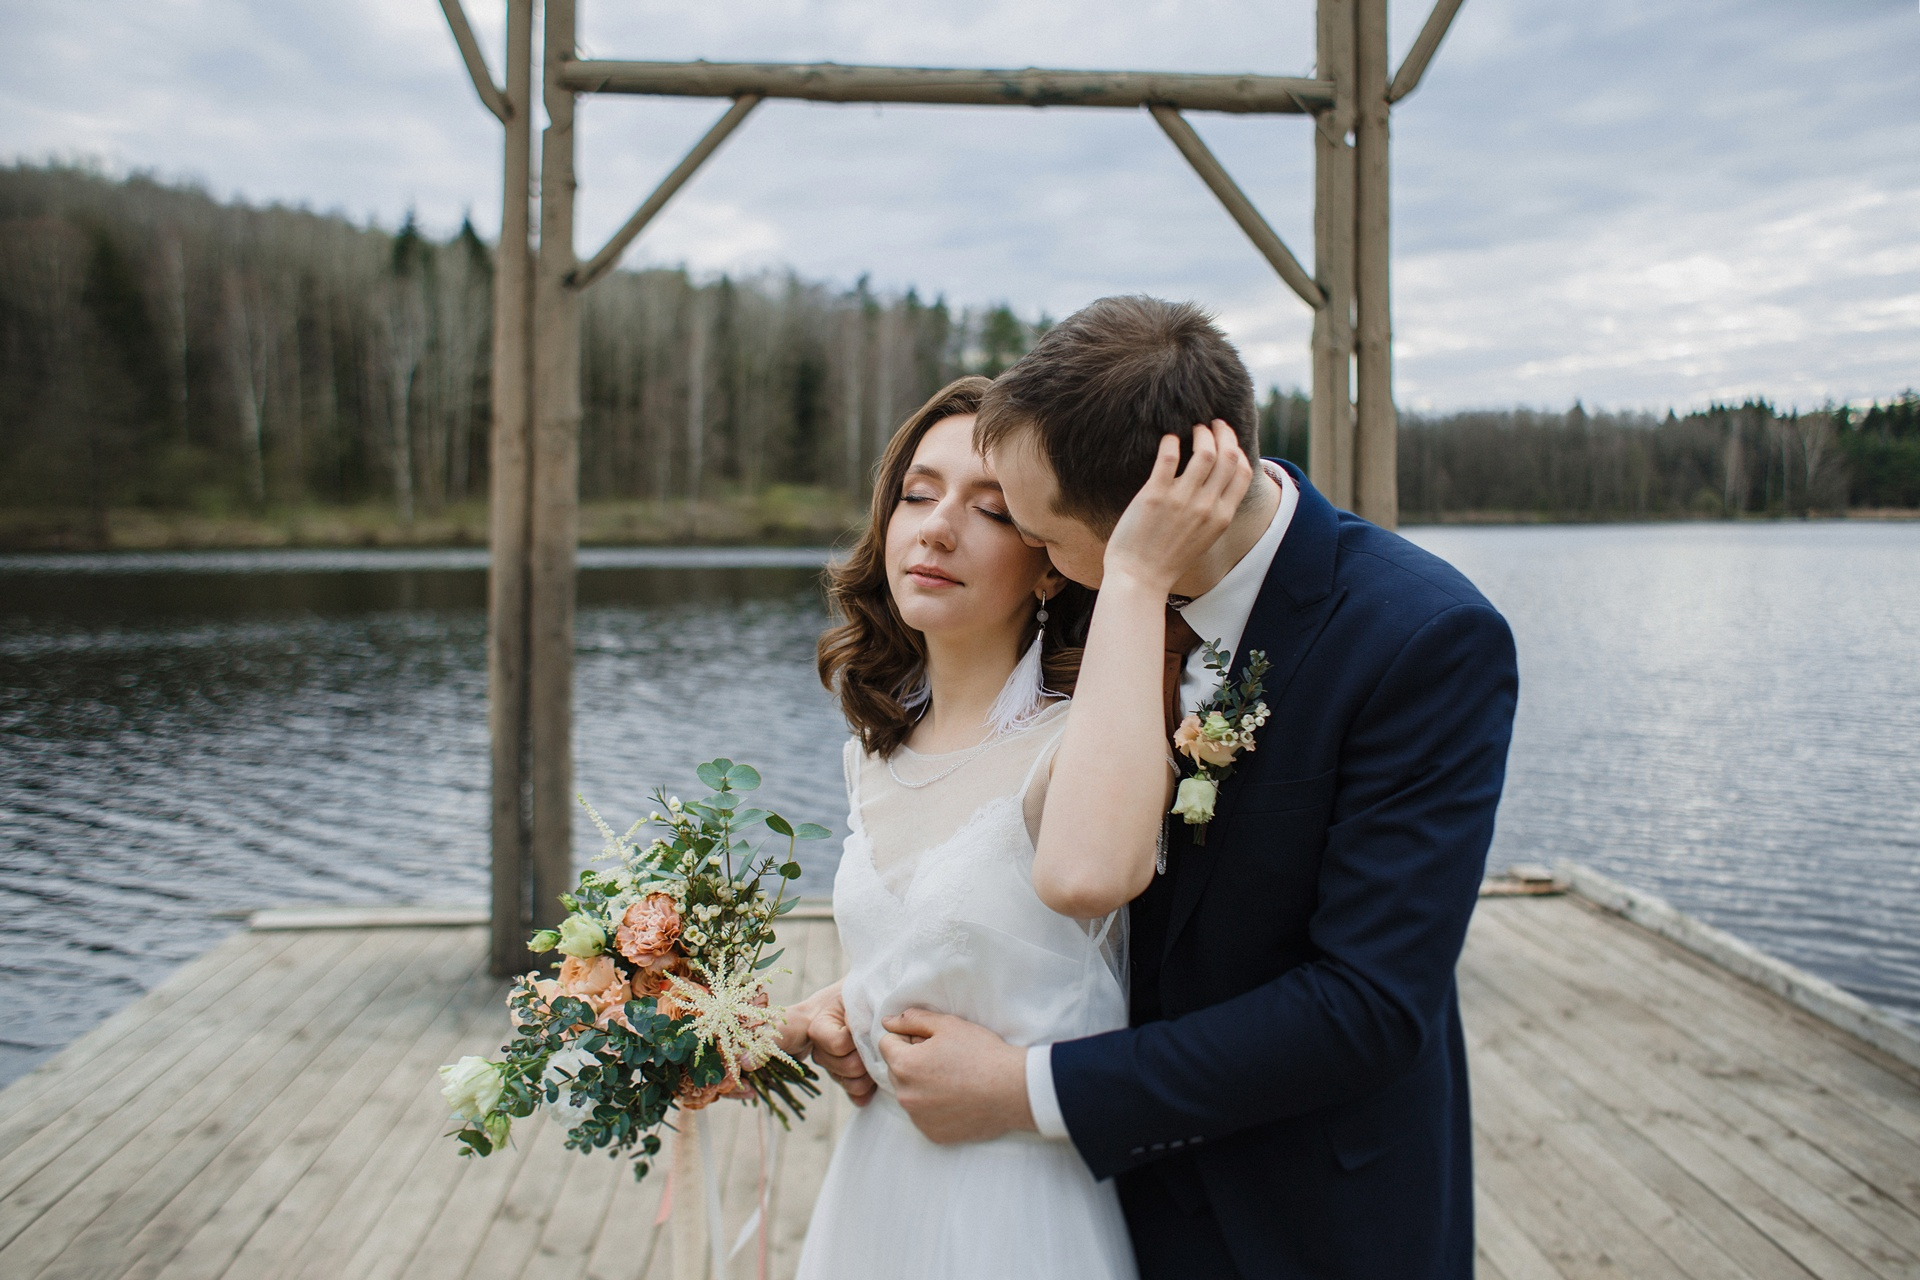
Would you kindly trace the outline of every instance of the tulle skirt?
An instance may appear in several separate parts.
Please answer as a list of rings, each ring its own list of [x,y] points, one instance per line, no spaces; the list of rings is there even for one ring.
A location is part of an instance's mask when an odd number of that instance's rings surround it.
[[[1096,1182],[1070,1143],[1022,1133],[983,1143],[939,1146],[922,1136],[888,1091],[853,1116],[837,1147],[812,1216],[796,1280],[1134,1280],[1137,1274],[1127,1231],[1113,1184]]]

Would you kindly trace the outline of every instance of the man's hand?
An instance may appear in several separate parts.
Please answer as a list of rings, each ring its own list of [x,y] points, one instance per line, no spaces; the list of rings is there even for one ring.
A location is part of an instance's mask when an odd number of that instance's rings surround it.
[[[804,1006],[808,1016],[806,1034],[813,1060],[836,1081],[856,1106],[864,1106],[871,1101],[876,1086],[859,1056],[847,1021],[839,983],[835,983],[795,1007],[796,1012]]]
[[[1104,554],[1104,577],[1130,578],[1161,598],[1225,534],[1252,482],[1253,467],[1228,423],[1217,420],[1192,428],[1192,452],[1184,471],[1178,472],[1181,442],[1176,435],[1163,436],[1156,462],[1146,484],[1135,495],[1109,535]]]
[[[1011,1130],[1034,1130],[1026,1086],[1024,1049],[1010,1045],[989,1030],[953,1016],[911,1008],[882,1022],[887,1032],[878,1047],[887,1064],[898,1100],[924,1135],[939,1144],[989,1140]]]

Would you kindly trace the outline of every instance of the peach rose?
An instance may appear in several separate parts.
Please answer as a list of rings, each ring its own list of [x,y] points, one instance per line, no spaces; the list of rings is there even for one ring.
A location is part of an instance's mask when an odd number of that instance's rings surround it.
[[[616,931],[615,942],[619,952],[635,965],[645,969],[658,970],[667,968],[672,963],[672,950],[681,932],[681,919],[670,896],[656,892],[627,908]]]
[[[730,1068],[720,1081],[704,1087],[696,1087],[689,1084],[683,1086],[676,1096],[677,1103],[683,1110],[694,1111],[704,1109],[721,1098],[730,1095],[741,1088],[739,1068]]]
[[[657,998],[657,1012],[670,1019],[679,1019],[689,1016],[693,1011],[693,1007],[687,998],[687,993],[677,985],[663,984]],[[688,978],[686,984],[704,995],[709,991],[709,987]]]
[[[1199,763],[1216,767],[1231,764],[1235,755],[1235,749],[1228,744],[1209,739],[1203,731],[1202,723],[1196,714],[1189,713],[1177,729],[1173,741],[1176,750],[1185,754]]]
[[[549,979],[536,981],[533,988],[543,1001],[550,1006],[554,999],[565,996],[583,1000],[593,1009],[598,1026],[606,1027],[612,1021],[630,1029],[624,1014],[624,1005],[632,996],[631,986],[609,956],[603,954],[587,959],[568,957],[563,963],[557,980]]]

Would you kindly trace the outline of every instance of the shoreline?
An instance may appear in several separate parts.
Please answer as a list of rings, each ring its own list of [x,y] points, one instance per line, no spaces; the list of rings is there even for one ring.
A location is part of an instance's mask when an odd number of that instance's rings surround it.
[[[384,507],[311,507],[240,515],[122,509],[104,514],[53,510],[0,511],[0,554],[15,556],[149,552],[485,550],[488,540],[486,505],[475,502],[403,523]],[[755,498],[718,498],[691,505],[683,501],[585,501],[580,506],[579,545],[584,548],[694,547],[721,548],[836,546],[859,527],[866,509],[843,495],[808,489],[788,489]],[[1898,523],[1920,521],[1920,509],[1864,508],[1799,516],[1582,518],[1513,511],[1467,511],[1407,514],[1401,528],[1526,526],[1786,523],[1807,521]]]

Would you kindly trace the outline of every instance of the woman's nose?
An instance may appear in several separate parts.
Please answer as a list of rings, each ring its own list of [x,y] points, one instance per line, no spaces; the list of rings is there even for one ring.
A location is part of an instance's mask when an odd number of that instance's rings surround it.
[[[924,543],[950,551],[956,546],[955,524],[949,498],[938,503],[920,528],[920,540]]]

